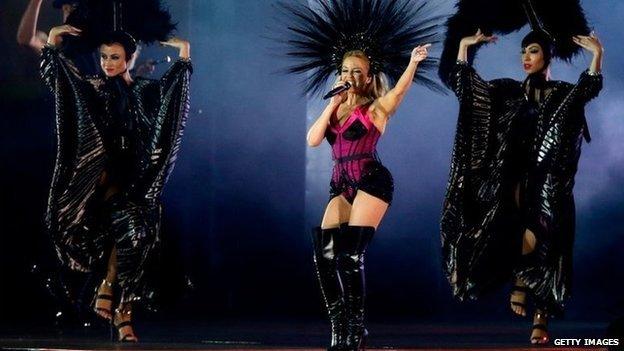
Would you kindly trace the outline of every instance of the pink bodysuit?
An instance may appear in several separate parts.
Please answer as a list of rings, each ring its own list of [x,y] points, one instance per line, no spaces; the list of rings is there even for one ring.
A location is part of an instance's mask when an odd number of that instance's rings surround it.
[[[330,187],[330,199],[341,194],[351,204],[359,189],[388,203],[392,201],[393,181],[390,172],[380,163],[376,150],[376,146],[381,134],[372,122],[368,113],[369,104],[356,107],[341,127],[339,124],[335,112],[330,119],[330,124],[326,131],[325,137],[332,147],[332,157],[335,162]]]

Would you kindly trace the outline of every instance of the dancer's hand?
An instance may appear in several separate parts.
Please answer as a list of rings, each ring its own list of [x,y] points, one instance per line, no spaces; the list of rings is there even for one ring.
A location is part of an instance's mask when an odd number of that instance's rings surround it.
[[[419,63],[420,62],[424,60],[428,57],[428,48],[432,45],[430,44],[423,44],[425,45],[416,46],[411,53],[411,62]]]
[[[66,35],[78,36],[81,34],[82,30],[67,24],[55,27],[50,30],[47,42],[51,45],[57,45],[59,40],[61,36]]]
[[[175,37],[173,37],[166,41],[160,42],[163,46],[168,46],[180,49],[190,46],[190,44],[188,41]]]
[[[481,43],[485,42],[490,43],[495,43],[498,39],[498,37],[493,35],[491,36],[486,36],[486,35],[482,33],[480,29],[472,36],[470,36],[464,37],[459,44],[467,47]]]
[[[598,37],[597,37],[593,31],[589,36],[577,35],[572,38],[575,44],[591,52],[595,55],[602,54],[603,50],[604,50],[602,45]]]
[[[188,41],[178,38],[174,37],[164,42],[160,42],[161,45],[166,46],[173,47],[179,49],[179,56],[182,58],[188,59],[190,56],[190,44]]]
[[[600,73],[602,65],[602,58],[604,49],[600,41],[593,31],[589,36],[577,35],[572,38],[574,42],[581,47],[593,53],[592,61],[589,68],[589,73]]]

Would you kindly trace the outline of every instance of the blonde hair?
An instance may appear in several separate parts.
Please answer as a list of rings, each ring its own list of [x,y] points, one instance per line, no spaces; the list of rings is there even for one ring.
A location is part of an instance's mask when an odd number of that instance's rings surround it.
[[[352,50],[344,53],[342,60],[344,60],[349,57],[356,57],[365,60],[369,65],[369,74],[372,78],[371,83],[367,85],[365,92],[366,96],[374,100],[385,95],[389,89],[388,85],[388,81],[385,74],[381,72],[375,74],[371,74],[370,71],[371,67],[369,58],[363,51],[359,50]]]

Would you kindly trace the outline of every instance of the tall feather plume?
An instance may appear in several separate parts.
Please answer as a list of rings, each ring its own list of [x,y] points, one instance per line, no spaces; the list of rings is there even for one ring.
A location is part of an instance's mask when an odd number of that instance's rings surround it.
[[[338,72],[344,53],[353,50],[361,50],[369,57],[372,73],[383,72],[393,84],[400,77],[409,61],[412,49],[418,45],[438,42],[442,17],[433,15],[433,9],[425,5],[425,0],[324,0],[317,3],[317,9],[302,4],[282,1],[277,4],[287,25],[286,38],[275,38],[288,44],[287,55],[295,62],[286,71],[299,74],[309,73],[306,79],[304,92],[318,94],[324,89],[328,80]],[[438,62],[437,58],[428,58],[419,64],[419,68],[414,81],[435,91],[442,92],[444,88],[431,77],[431,73]]]
[[[158,41],[165,41],[175,29],[175,25],[171,20],[171,16],[160,0],[82,0],[68,18],[67,23],[82,29],[82,38],[90,49],[97,47],[108,33],[116,29],[121,29],[129,33],[138,41],[148,44]]]
[[[587,35],[590,31],[582,8],[579,0],[459,0],[456,6],[457,10],[455,14],[448,19],[446,25],[447,29],[443,52],[441,56],[439,71],[439,76],[444,83],[448,85],[448,76],[455,62],[460,40],[464,37],[472,35],[479,29],[489,35],[493,34],[504,35],[517,31],[528,24],[534,26],[541,22],[541,27],[531,29],[545,31],[552,37],[554,46],[553,57],[568,61],[581,50],[572,40],[572,36],[580,34]],[[469,50],[469,63],[473,61],[479,46]],[[527,11],[528,7],[534,11]]]

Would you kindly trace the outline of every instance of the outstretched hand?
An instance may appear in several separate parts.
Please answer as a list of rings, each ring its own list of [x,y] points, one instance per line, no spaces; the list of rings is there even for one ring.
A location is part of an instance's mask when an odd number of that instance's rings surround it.
[[[482,33],[480,29],[479,28],[475,34],[476,35],[464,37],[461,41],[461,44],[468,46],[470,46],[485,42],[490,43],[495,43],[498,39],[498,37],[493,35],[491,36],[486,36],[486,35]]]
[[[603,47],[600,41],[593,31],[589,36],[578,35],[571,37],[574,43],[583,48],[591,52],[595,55],[603,52]]]
[[[48,43],[53,45],[57,44],[59,37],[66,35],[79,36],[83,30],[70,25],[66,24],[59,26],[53,27],[50,31],[48,37]]]
[[[170,40],[159,42],[164,46],[168,46],[180,49],[184,48],[186,46],[190,46],[190,44],[188,41],[175,37],[173,37],[169,39]]]
[[[164,41],[160,42],[161,45],[166,46],[173,47],[179,49],[179,56],[182,58],[188,59],[190,56],[190,43],[187,41],[179,38],[173,37],[166,41]]]
[[[423,44],[425,45],[416,46],[411,53],[411,62],[419,63],[420,62],[424,60],[428,57],[428,48],[432,45],[430,44]]]

